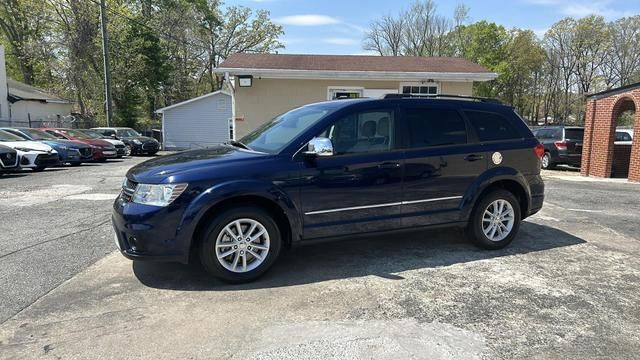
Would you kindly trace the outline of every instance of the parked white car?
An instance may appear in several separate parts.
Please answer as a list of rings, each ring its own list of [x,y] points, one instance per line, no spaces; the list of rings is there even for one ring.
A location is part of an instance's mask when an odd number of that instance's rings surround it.
[[[48,167],[56,166],[60,164],[60,160],[57,151],[46,144],[34,141],[25,140],[22,138],[2,130],[0,130],[0,144],[15,149],[20,160],[20,168],[30,168],[35,171],[41,171]]]
[[[632,145],[632,144],[634,133],[633,129],[625,129],[618,128],[616,131],[615,136],[615,140],[614,144],[619,145]]]

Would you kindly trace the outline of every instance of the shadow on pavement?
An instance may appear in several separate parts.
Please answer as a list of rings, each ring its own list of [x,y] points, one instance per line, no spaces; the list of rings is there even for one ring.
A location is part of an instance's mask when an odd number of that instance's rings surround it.
[[[331,280],[374,275],[393,280],[404,280],[402,276],[394,273],[415,269],[434,268],[498,257],[536,252],[585,243],[585,241],[558,229],[523,221],[519,234],[510,246],[501,250],[491,251],[479,249],[468,242],[461,231],[456,229],[426,231],[387,237],[378,236],[367,239],[347,240],[297,247],[285,252],[267,274],[253,283],[238,285],[228,285],[208,276],[199,267],[180,264],[147,262],[133,262],[134,275],[145,285],[154,288],[187,291],[218,291],[281,287],[313,283]]]

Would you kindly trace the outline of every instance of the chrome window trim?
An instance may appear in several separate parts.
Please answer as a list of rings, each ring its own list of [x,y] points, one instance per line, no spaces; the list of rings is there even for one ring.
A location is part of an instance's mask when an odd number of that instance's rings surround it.
[[[313,215],[330,213],[346,211],[359,210],[386,207],[403,205],[407,205],[440,201],[462,199],[463,196],[452,196],[448,197],[437,198],[416,200],[398,202],[378,204],[360,206],[341,208],[332,209],[306,212],[305,215]]]

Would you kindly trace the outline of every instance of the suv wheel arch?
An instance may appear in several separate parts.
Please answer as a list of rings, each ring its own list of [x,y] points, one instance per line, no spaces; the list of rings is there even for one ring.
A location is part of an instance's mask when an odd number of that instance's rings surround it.
[[[474,203],[473,208],[470,213],[473,213],[477,205],[483,198],[485,196],[493,190],[498,189],[502,189],[511,192],[515,196],[519,203],[522,216],[522,219],[526,218],[528,212],[529,206],[529,198],[523,185],[517,181],[512,179],[501,179],[491,183],[482,190],[476,198]]]
[[[245,195],[228,198],[215,204],[206,210],[204,214],[199,220],[192,237],[190,247],[190,263],[193,259],[197,259],[197,254],[195,254],[200,244],[202,232],[206,230],[210,223],[222,209],[228,209],[234,207],[244,207],[248,206],[262,209],[273,217],[281,234],[285,247],[291,247],[293,240],[293,229],[288,217],[283,209],[275,202],[264,197],[256,195]]]

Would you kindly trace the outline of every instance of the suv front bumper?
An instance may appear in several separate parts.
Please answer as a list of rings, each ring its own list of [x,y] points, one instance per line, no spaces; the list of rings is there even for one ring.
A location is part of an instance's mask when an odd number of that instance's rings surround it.
[[[192,239],[180,237],[180,223],[182,216],[182,212],[175,209],[137,204],[127,200],[121,195],[114,203],[112,217],[112,222],[115,233],[115,241],[118,248],[125,257],[132,260],[142,260],[165,261],[187,263],[189,258],[189,249]]]

